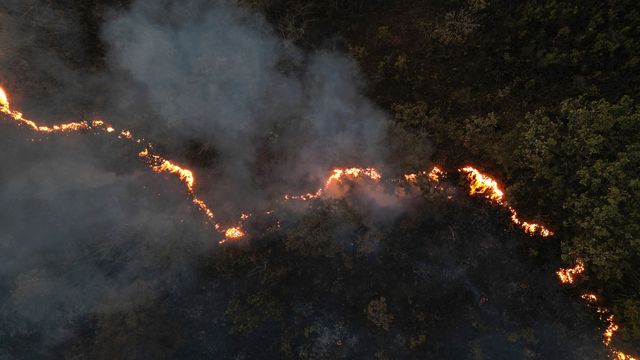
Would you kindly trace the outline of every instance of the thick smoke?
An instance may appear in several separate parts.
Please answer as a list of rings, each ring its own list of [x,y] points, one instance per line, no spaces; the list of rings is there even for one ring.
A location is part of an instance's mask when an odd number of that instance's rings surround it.
[[[141,298],[153,299],[156,295],[154,289],[176,277],[190,277],[186,263],[205,251],[211,243],[210,235],[182,195],[179,186],[168,186],[162,179],[141,171],[135,159],[127,158],[124,149],[114,151],[115,144],[97,141],[79,134],[68,137],[32,143],[27,140],[29,133],[5,124],[0,130],[0,148],[3,170],[0,174],[0,228],[0,310],[0,358],[11,358],[9,351],[21,348],[26,340],[34,352],[47,351],[70,336],[76,335],[77,327],[89,316],[116,312]]]
[[[270,27],[261,16],[238,8],[227,2],[193,1],[136,1],[126,13],[117,15],[104,27],[104,40],[108,45],[109,59],[117,69],[129,74],[157,116],[144,125],[160,129],[167,141],[194,140],[215,148],[217,166],[209,171],[222,175],[215,178],[218,199],[224,199],[223,193],[239,194],[233,201],[252,203],[269,186],[277,183],[280,191],[307,177],[318,179],[324,177],[331,165],[380,164],[382,156],[381,145],[385,132],[385,115],[361,94],[358,69],[351,60],[340,54],[324,51],[312,54],[304,54],[292,45],[277,38]]]
[[[12,97],[12,104],[39,121],[52,123],[97,115],[121,128],[130,128],[148,137],[170,156],[188,163],[186,145],[193,142],[212,150],[213,163],[196,169],[201,190],[208,194],[215,210],[242,210],[297,184],[316,186],[332,165],[379,164],[384,155],[380,147],[385,131],[385,115],[360,93],[361,81],[357,67],[348,57],[329,51],[307,54],[278,38],[263,18],[226,1],[136,1],[127,9],[112,7],[100,32],[104,44],[93,44],[85,33],[81,14],[47,1],[7,1],[0,5],[0,80]],[[28,342],[44,352],[65,341],[87,316],[116,312],[141,297],[155,297],[154,288],[176,277],[188,277],[188,267],[181,266],[187,257],[197,256],[214,244],[198,213],[193,210],[179,185],[143,172],[132,148],[80,134],[28,143],[31,133],[3,124],[0,154],[5,168],[0,176],[1,234],[0,268],[2,275],[0,348],[15,349]],[[106,55],[102,62],[90,58],[102,52]]]
[[[101,28],[96,30],[103,41],[98,45],[75,29],[83,29],[79,13],[39,1],[6,3],[0,27],[0,40],[6,49],[0,56],[0,75],[4,84],[18,96],[14,101],[36,118],[51,122],[97,115],[122,128],[132,129],[161,146],[170,157],[195,166],[202,185],[200,189],[220,208],[236,213],[247,204],[255,207],[286,190],[305,190],[317,185],[331,166],[357,165],[380,166],[385,156],[386,115],[361,94],[362,80],[355,62],[338,52],[328,50],[308,53],[279,38],[261,15],[241,8],[229,1],[156,1],[138,0],[126,8],[114,6],[103,11],[105,19]],[[106,56],[102,62],[90,59],[102,53]]]

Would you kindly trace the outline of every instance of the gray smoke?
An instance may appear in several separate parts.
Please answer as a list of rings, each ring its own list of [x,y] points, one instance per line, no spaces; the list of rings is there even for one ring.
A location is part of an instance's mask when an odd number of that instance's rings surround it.
[[[220,175],[211,180],[219,190],[214,195],[214,199],[225,200],[223,194],[236,193],[242,195],[236,201],[253,203],[272,185],[278,192],[300,182],[301,178],[321,179],[331,165],[380,164],[383,153],[380,146],[385,134],[386,116],[360,93],[360,76],[354,62],[340,54],[324,51],[312,54],[304,54],[294,46],[278,38],[260,15],[241,9],[228,2],[194,1],[180,2],[166,1],[136,1],[129,11],[114,16],[104,28],[104,39],[108,46],[109,60],[117,69],[129,75],[157,117],[144,120],[144,125],[167,143],[194,140],[215,148],[218,167],[209,171]],[[128,110],[134,113],[142,110]]]
[[[141,297],[154,299],[156,288],[176,277],[190,277],[188,262],[211,247],[212,241],[208,230],[199,218],[177,184],[173,186],[152,174],[140,171],[136,159],[127,157],[125,150],[105,151],[116,146],[80,134],[32,143],[28,141],[29,131],[3,124],[0,134],[0,149],[3,170],[0,174],[0,290],[0,358],[11,358],[8,353],[26,339],[41,339],[31,342],[38,345],[33,351],[46,351],[73,334],[74,327],[88,315],[102,316],[124,308]]]
[[[8,1],[0,5],[0,83],[9,90],[13,106],[40,122],[53,123],[71,119],[100,117],[120,128],[132,129],[157,144],[167,157],[189,163],[186,145],[195,141],[216,157],[207,167],[195,164],[201,192],[216,210],[236,216],[238,210],[256,207],[286,190],[306,192],[314,188],[332,165],[381,165],[386,116],[361,93],[362,80],[355,63],[343,55],[329,50],[309,54],[278,38],[262,16],[237,7],[229,1],[136,1],[128,8],[112,8],[101,31],[106,59],[92,59],[87,50],[89,37],[83,36],[81,15],[47,1]],[[166,288],[191,276],[186,263],[214,247],[216,241],[178,183],[148,172],[134,156],[137,150],[107,139],[80,134],[44,138],[3,122],[0,131],[0,205],[0,358],[10,357],[24,343],[39,345],[33,352],[42,355],[65,340],[84,318],[117,312],[141,298],[154,299],[156,286]]]

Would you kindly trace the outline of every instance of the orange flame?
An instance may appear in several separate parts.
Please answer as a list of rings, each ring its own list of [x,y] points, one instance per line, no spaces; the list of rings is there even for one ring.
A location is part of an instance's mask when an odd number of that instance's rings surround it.
[[[240,224],[248,219],[251,214],[241,214],[239,225],[221,230],[221,225],[214,222],[214,214],[207,204],[194,193],[195,177],[192,171],[176,164],[158,155],[150,154],[149,149],[145,148],[138,153],[139,157],[145,160],[154,172],[175,174],[186,187],[194,205],[212,222],[215,230],[220,232],[226,237],[219,243],[223,243],[228,240],[241,238],[246,235]],[[488,199],[510,210],[512,222],[520,226],[526,233],[532,234],[539,233],[542,237],[552,236],[553,232],[538,224],[521,221],[518,217],[517,212],[505,201],[505,195],[495,179],[481,173],[470,165],[459,170],[467,174],[467,178],[470,183],[469,195],[482,194]],[[103,120],[93,120],[90,125],[86,121],[73,122],[49,126],[40,125],[33,121],[25,118],[21,112],[12,110],[6,92],[0,87],[0,112],[10,117],[19,125],[25,125],[37,132],[46,133],[56,133],[75,132],[92,128],[98,129],[108,134],[116,132],[115,127],[105,125]],[[343,178],[353,179],[364,177],[376,182],[380,181],[382,177],[376,169],[372,168],[355,168],[333,169],[323,187],[313,193],[298,195],[284,195],[285,200],[293,199],[308,200],[320,197],[325,190],[334,183],[342,182]],[[611,349],[612,354],[619,360],[637,360],[637,358],[610,347],[614,334],[619,330],[614,317],[607,309],[600,307],[596,309],[606,322],[607,326],[603,333],[603,344]],[[585,265],[579,260],[573,268],[558,269],[557,274],[562,284],[573,284],[576,277],[585,271]],[[438,167],[434,167],[428,172],[424,171],[417,173],[405,175],[405,179],[410,182],[415,182],[418,176],[426,176],[429,180],[437,182],[446,174]],[[142,139],[135,139],[129,130],[123,130],[119,132],[119,137],[140,143]],[[586,293],[580,297],[592,305],[600,299],[594,294]]]
[[[168,160],[164,160],[161,165],[152,167],[152,170],[159,173],[162,172],[167,172],[178,175],[179,179],[185,183],[189,191],[193,191],[195,183],[195,179],[193,175],[192,171],[188,170],[177,165]]]
[[[581,298],[586,301],[590,303],[595,303],[599,300],[598,299],[597,295],[590,293],[586,293],[581,295]]]
[[[49,133],[75,132],[92,128],[103,131],[108,134],[116,132],[115,128],[111,126],[105,126],[104,120],[93,120],[90,124],[84,121],[50,126],[42,126],[31,120],[24,118],[22,113],[12,110],[6,92],[0,87],[0,111],[14,120],[20,125],[26,125],[36,132]],[[189,193],[192,197],[192,201],[195,205],[207,218],[211,222],[214,218],[214,213],[204,201],[196,196],[194,192],[195,182],[195,177],[193,172],[157,155],[150,154],[148,149],[146,148],[138,153],[139,157],[145,160],[154,172],[159,173],[165,172],[178,175],[180,181],[184,183]],[[141,139],[134,138],[132,132],[128,130],[120,130],[119,137],[133,142],[140,143]],[[219,230],[221,225],[213,223],[215,229]]]
[[[577,276],[585,272],[585,268],[584,263],[579,259],[574,267],[563,269],[559,269],[556,273],[560,280],[564,284],[573,284]]]
[[[0,108],[4,109],[7,108],[8,110],[9,106],[9,103],[8,98],[5,92],[1,87],[0,89]]]
[[[469,195],[482,194],[488,199],[506,208],[511,214],[511,219],[513,223],[520,226],[524,232],[531,235],[538,234],[543,237],[548,237],[553,235],[552,231],[540,224],[526,222],[519,219],[518,215],[515,209],[510,206],[506,200],[504,192],[493,178],[483,174],[479,171],[471,166],[467,166],[459,170],[467,174],[467,178],[470,188]]]
[[[467,173],[467,178],[470,182],[470,195],[479,194],[484,194],[485,197],[499,204],[504,204],[504,193],[495,180],[481,173],[473,167],[468,166],[461,169],[461,171]]]
[[[128,130],[122,130],[120,134],[123,137],[127,139],[131,139],[133,138],[132,133]]]
[[[639,360],[636,358],[619,351],[614,351],[614,354],[618,360]]]
[[[410,183],[416,184],[417,180],[419,176],[426,176],[428,180],[435,182],[441,181],[439,180],[446,175],[445,172],[435,165],[430,171],[422,171],[415,173],[409,173],[404,175],[405,180]]]
[[[333,169],[330,173],[329,177],[325,181],[324,186],[313,193],[308,193],[297,195],[286,194],[282,196],[284,200],[301,200],[305,201],[320,198],[327,189],[333,184],[342,182],[345,177],[352,180],[362,177],[367,178],[375,182],[381,181],[382,176],[375,168],[361,168],[353,167],[344,169],[340,168]]]
[[[77,132],[76,131],[88,129],[89,125],[84,121],[68,123],[50,126],[43,126],[38,124],[31,120],[24,118],[22,113],[11,109],[9,101],[5,91],[0,87],[0,112],[12,117],[19,125],[25,125],[38,132],[49,133]]]
[[[232,227],[225,230],[225,237],[229,239],[237,239],[243,237],[245,234],[240,227]]]
[[[604,338],[603,341],[604,345],[608,347],[611,343],[614,334],[618,331],[619,327],[614,321],[614,315],[609,315],[607,318],[608,325],[603,334]]]

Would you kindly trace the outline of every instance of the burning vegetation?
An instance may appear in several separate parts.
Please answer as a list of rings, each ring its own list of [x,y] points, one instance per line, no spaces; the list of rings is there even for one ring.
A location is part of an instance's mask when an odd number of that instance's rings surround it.
[[[225,239],[219,240],[220,244],[240,239],[247,236],[241,225],[250,218],[250,214],[242,213],[237,225],[225,228],[214,221],[214,212],[196,193],[196,178],[192,171],[160,156],[151,153],[152,144],[146,144],[144,149],[137,154],[149,167],[152,171],[159,174],[166,173],[176,175],[185,188],[191,200],[213,226],[214,230],[222,234]],[[553,236],[553,232],[539,224],[525,222],[519,219],[516,210],[511,207],[506,200],[505,194],[496,180],[482,173],[474,167],[467,166],[458,170],[466,175],[469,196],[482,195],[492,203],[507,209],[511,214],[512,223],[520,226],[525,233],[545,237]],[[19,125],[26,125],[31,130],[46,134],[58,132],[79,132],[93,129],[103,134],[110,134],[115,132],[114,128],[105,124],[103,120],[94,120],[90,122],[76,122],[48,127],[40,125],[23,117],[22,113],[12,110],[6,92],[0,87],[0,111],[11,118]],[[283,200],[318,200],[333,187],[347,181],[354,182],[364,179],[374,182],[380,182],[383,178],[379,171],[373,168],[364,168],[353,167],[332,169],[323,186],[314,192],[298,195],[284,194]],[[614,321],[615,317],[605,308],[599,306],[595,308],[606,326],[603,333],[603,344],[607,347],[611,347],[614,334],[618,331],[619,327]],[[436,166],[427,171],[405,174],[404,179],[411,185],[416,185],[418,177],[424,176],[427,180],[437,184],[446,174],[440,167]],[[573,285],[577,277],[585,272],[584,263],[580,259],[574,267],[558,270],[557,275],[562,284]],[[135,138],[130,130],[122,130],[117,137],[138,144],[144,143],[143,139]],[[634,360],[636,359],[612,347],[611,353],[620,360]],[[587,293],[580,297],[590,305],[595,305],[599,300],[595,294]],[[273,211],[268,211],[266,215],[270,215]],[[385,329],[389,330],[387,324]]]

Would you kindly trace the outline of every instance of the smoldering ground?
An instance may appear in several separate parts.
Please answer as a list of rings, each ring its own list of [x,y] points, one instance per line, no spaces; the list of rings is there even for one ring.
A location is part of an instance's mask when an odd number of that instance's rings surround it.
[[[177,183],[146,171],[135,158],[136,152],[113,141],[83,134],[42,138],[9,124],[2,125],[1,160],[1,310],[0,355],[10,358],[118,358],[256,358],[293,357],[326,358],[438,356],[458,359],[469,353],[492,358],[524,354],[545,358],[582,358],[602,350],[593,321],[554,283],[548,267],[535,273],[517,243],[528,240],[501,233],[504,223],[467,206],[423,204],[403,214],[382,199],[328,200],[284,223],[280,230],[254,239],[251,249],[216,248],[210,232]],[[271,197],[287,192],[309,191],[332,165],[384,165],[385,114],[361,94],[362,80],[353,61],[335,51],[304,52],[277,37],[263,17],[228,2],[194,1],[137,1],[125,6],[116,2],[90,8],[46,1],[8,1],[0,5],[0,81],[11,92],[13,105],[46,122],[97,116],[148,137],[167,155],[195,167],[200,190],[214,208],[234,213],[248,206],[259,208]],[[387,310],[369,314],[369,303],[386,298]]]

